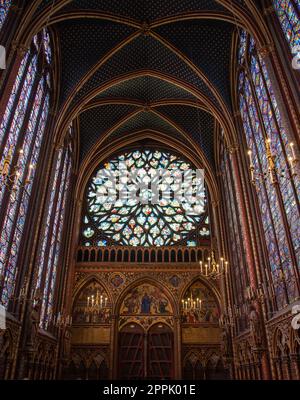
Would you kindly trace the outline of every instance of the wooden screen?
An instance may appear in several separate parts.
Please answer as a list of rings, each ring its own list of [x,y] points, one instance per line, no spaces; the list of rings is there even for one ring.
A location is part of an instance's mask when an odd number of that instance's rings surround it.
[[[118,365],[119,370],[118,379],[172,379],[174,370],[173,365],[174,356],[173,333],[169,327],[163,324],[157,324],[152,327],[146,332],[139,326],[135,324],[130,324],[123,328],[119,334],[119,351],[118,356],[119,360]]]
[[[150,328],[148,335],[148,353],[147,351],[148,359],[147,378],[152,379],[173,379],[173,366],[174,362],[173,357],[174,352],[173,337],[173,333],[169,327],[163,324],[157,324]]]
[[[144,333],[143,329],[139,326],[135,324],[130,324],[123,328],[119,334],[119,379],[124,379],[129,380],[140,379],[145,376],[144,367],[144,351],[145,347],[144,342]]]

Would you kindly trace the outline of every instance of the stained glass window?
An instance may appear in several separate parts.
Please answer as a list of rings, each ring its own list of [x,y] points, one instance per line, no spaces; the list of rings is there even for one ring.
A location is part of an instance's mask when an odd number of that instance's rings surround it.
[[[258,53],[253,39],[243,33],[239,56],[240,63],[239,84],[239,104],[248,146],[252,153],[251,157],[255,172],[259,173],[260,178],[255,180],[265,236],[277,305],[280,308],[297,298],[296,278],[297,271],[293,270],[300,267],[300,225],[299,202],[300,188],[299,177],[292,175],[288,159],[291,151],[288,145],[286,130],[283,125],[282,118],[273,90],[267,69],[263,59]],[[269,164],[267,155],[268,147],[269,142],[275,165],[275,184],[268,178]]]
[[[300,0],[274,0],[273,3],[284,34],[289,45],[292,50],[294,46],[300,45]]]
[[[48,197],[48,201],[43,225],[44,227],[37,265],[38,265],[38,274],[36,287],[41,289],[43,294],[40,321],[40,326],[45,329],[48,329],[53,314],[54,296],[58,274],[59,258],[61,247],[62,233],[65,216],[65,208],[69,190],[72,162],[72,149],[70,144],[65,148],[61,148],[56,155],[56,162],[52,177],[51,189]]]
[[[188,202],[181,202],[177,196],[171,196],[163,189],[164,183],[159,186],[161,195],[154,202],[154,191],[151,186],[157,180],[157,172],[161,170],[173,171],[174,176],[168,176],[170,187],[175,190],[177,172],[187,173],[191,170],[195,171],[188,162],[169,152],[147,149],[142,151],[138,150],[126,152],[117,156],[103,165],[93,176],[88,186],[86,194],[86,202],[83,219],[82,238],[83,244],[96,246],[109,245],[150,246],[163,246],[184,243],[190,246],[196,245],[200,239],[209,237],[209,224],[206,207],[206,195],[204,183],[199,189],[199,199],[196,203]],[[142,185],[139,198],[124,197],[112,198],[113,194],[111,177],[115,178],[119,189],[124,189],[126,185],[120,177],[120,164],[136,175],[137,182]],[[126,190],[131,192],[130,184]],[[198,178],[193,174],[193,181]]]
[[[221,160],[221,166],[220,164],[223,185],[222,186],[224,205],[226,209],[225,217],[229,235],[228,239],[230,244],[230,263],[233,276],[232,282],[236,306],[235,315],[237,322],[237,327],[240,332],[248,328],[248,320],[247,315],[249,311],[246,299],[246,289],[249,285],[249,280],[248,269],[246,263],[242,229],[240,224],[241,218],[237,201],[236,194],[234,176],[232,171],[230,159],[229,155],[226,149],[222,145]]]
[[[1,279],[0,292],[0,301],[7,307],[10,299],[14,296],[18,270],[17,266],[19,253],[25,229],[25,224],[36,173],[36,169],[38,162],[46,125],[50,103],[49,93],[50,89],[49,85],[50,79],[46,63],[41,74],[37,73],[39,60],[43,55],[43,45],[42,35],[37,35],[34,39],[38,46],[33,48],[25,55],[18,72],[3,118],[0,122],[0,143],[1,147],[0,158],[1,181],[0,190],[0,206],[3,216],[0,222],[1,233],[0,242],[0,275]]]
[[[9,9],[11,5],[11,0],[0,0],[0,31],[2,27],[7,16]]]

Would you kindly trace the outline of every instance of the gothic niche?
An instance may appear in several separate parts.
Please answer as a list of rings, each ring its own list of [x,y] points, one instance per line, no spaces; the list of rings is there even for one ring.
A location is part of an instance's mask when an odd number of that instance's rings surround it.
[[[211,290],[206,287],[201,281],[196,281],[188,288],[183,297],[181,301],[181,320],[182,324],[192,324],[213,323],[217,324],[219,320],[220,315],[216,300]]]
[[[93,280],[81,290],[75,302],[73,310],[73,325],[100,324],[109,324],[111,320],[111,305],[108,294],[105,290],[97,281]]]
[[[185,363],[183,363],[183,375],[189,377],[189,379],[208,379],[208,373],[212,364],[207,364],[207,360],[201,359],[209,353],[216,354],[220,359],[222,351],[222,332],[219,325],[220,311],[217,300],[211,289],[206,286],[202,281],[197,280],[186,290],[181,300],[180,308],[181,306],[182,355],[189,354],[198,355],[193,362],[187,358]]]

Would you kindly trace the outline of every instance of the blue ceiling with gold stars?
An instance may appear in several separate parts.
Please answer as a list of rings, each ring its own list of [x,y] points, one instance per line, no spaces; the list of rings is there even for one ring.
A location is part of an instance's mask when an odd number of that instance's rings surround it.
[[[231,113],[230,67],[233,32],[236,28],[235,24],[228,22],[231,11],[216,0],[151,0],[147,1],[135,0],[66,0],[50,17],[49,23],[57,35],[60,49],[60,107],[66,109],[70,114],[79,115],[80,137],[80,160],[84,159],[96,143],[117,139],[143,131],[154,131],[200,147],[210,164],[214,168],[214,137],[215,113],[227,111]],[[51,6],[51,1],[43,0],[37,10],[38,13]]]

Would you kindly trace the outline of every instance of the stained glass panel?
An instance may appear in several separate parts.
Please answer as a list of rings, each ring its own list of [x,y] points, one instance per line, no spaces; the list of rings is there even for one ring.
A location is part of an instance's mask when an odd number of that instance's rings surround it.
[[[274,7],[276,11],[279,20],[284,34],[289,45],[292,50],[294,46],[300,45],[300,20],[299,16],[300,12],[300,0],[273,0]]]
[[[65,209],[67,197],[69,190],[71,171],[72,166],[71,159],[71,153],[67,148],[64,153],[61,149],[58,153],[47,212],[45,229],[43,242],[42,242],[39,260],[39,273],[37,287],[43,286],[43,293],[42,306],[40,320],[40,326],[47,330],[53,314],[53,305],[54,293],[56,285],[58,263],[61,245],[62,232],[65,215]]]
[[[9,9],[11,5],[11,0],[1,0],[0,3],[0,31],[4,23],[6,18],[9,11]]]
[[[25,225],[33,186],[35,182],[35,176],[47,120],[49,107],[49,78],[46,72],[37,75],[38,56],[44,57],[42,53],[36,53],[31,49],[23,58],[3,117],[0,123],[0,143],[3,147],[3,151],[0,157],[0,165],[2,169],[6,164],[7,172],[2,177],[0,189],[0,207],[4,210],[3,217],[0,221],[1,232],[0,243],[0,274],[3,278],[3,284],[0,290],[0,302],[8,307],[9,299],[13,297],[17,279],[17,265],[19,252],[25,230]],[[39,41],[36,36],[34,41]]]
[[[245,260],[245,251],[243,243],[243,235],[240,223],[241,219],[236,197],[235,184],[231,168],[231,164],[229,156],[226,150],[223,148],[221,163],[221,168],[223,184],[224,199],[226,210],[226,223],[228,228],[229,240],[231,245],[230,264],[234,278],[232,281],[236,304],[238,304],[242,311],[238,317],[238,329],[242,331],[248,328],[248,320],[246,316],[248,309],[244,307],[245,303],[245,291],[249,283],[248,269]]]
[[[299,178],[290,176],[288,158],[289,154],[287,135],[264,60],[257,55],[255,41],[251,37],[249,50],[247,56],[247,64],[239,57],[243,66],[239,79],[240,109],[245,130],[248,147],[251,151],[253,164],[255,173],[259,173],[261,178],[255,180],[268,253],[271,271],[278,307],[282,308],[288,302],[294,300],[297,295],[292,260],[294,256],[299,264],[300,230],[299,199],[300,195],[299,186]],[[277,181],[275,185],[269,180],[269,164],[266,143],[266,139],[270,140],[271,151],[274,158]],[[290,228],[287,232],[285,226],[285,219]],[[293,245],[292,249],[289,243],[289,237]],[[242,40],[241,46],[245,46]]]
[[[164,151],[158,151],[148,150],[128,152],[116,157],[105,164],[93,177],[89,184],[86,195],[86,208],[83,220],[82,234],[84,243],[93,241],[96,246],[97,242],[105,240],[112,244],[135,246],[157,246],[172,245],[186,239],[195,240],[190,237],[196,230],[199,235],[204,237],[209,236],[209,227],[205,220],[206,204],[205,189],[204,184],[201,190],[199,200],[195,206],[179,201],[177,197],[170,198],[167,192],[161,190],[161,197],[156,201],[151,201],[154,192],[149,185],[155,181],[156,172],[160,170],[176,171],[185,171],[192,170],[191,165],[177,156]],[[110,178],[116,179],[118,188],[125,189],[125,184],[118,180],[119,168],[122,164],[132,172],[136,173],[138,183],[146,184],[141,189],[140,198],[113,198],[114,194]],[[170,175],[170,182],[171,189],[176,186]]]

